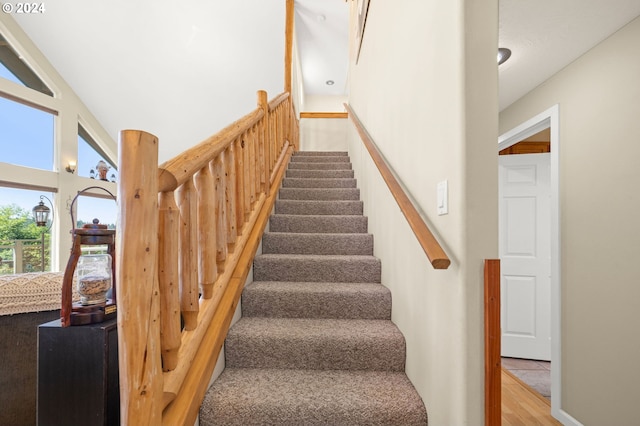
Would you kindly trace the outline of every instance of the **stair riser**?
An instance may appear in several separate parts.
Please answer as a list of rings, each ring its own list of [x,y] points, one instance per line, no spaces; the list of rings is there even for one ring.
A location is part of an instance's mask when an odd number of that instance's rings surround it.
[[[358,188],[330,189],[319,189],[311,188],[307,189],[295,188],[281,188],[279,192],[279,199],[304,200],[320,200],[325,201],[338,200],[342,200],[346,201],[350,200],[357,201],[360,199],[360,193]]]
[[[268,232],[263,235],[262,246],[262,252],[265,254],[294,254],[317,255],[373,255],[373,235],[364,233],[356,234],[312,234],[298,233]]]
[[[354,215],[350,216],[338,216],[322,215],[316,216],[294,215],[271,215],[269,228],[271,232],[306,233],[367,233],[367,217]]]
[[[318,170],[290,169],[286,170],[286,177],[297,178],[354,178],[354,170]]]
[[[303,178],[285,178],[282,183],[282,187],[297,188],[357,188],[357,183],[355,179],[349,179],[331,178],[325,179]]]
[[[253,282],[246,287],[242,296],[242,317],[302,318],[364,319],[391,320],[391,295],[388,289],[380,284],[343,284],[337,285],[333,283],[289,283]]]
[[[363,215],[363,201],[325,201],[303,200],[276,200],[275,209],[275,214],[308,215]]]
[[[364,282],[380,283],[381,271],[381,265],[378,259],[369,257],[351,261],[334,257],[330,259],[320,258],[292,258],[285,256],[278,258],[263,256],[257,256],[254,261],[254,281],[290,281],[313,282],[345,282],[349,283]]]

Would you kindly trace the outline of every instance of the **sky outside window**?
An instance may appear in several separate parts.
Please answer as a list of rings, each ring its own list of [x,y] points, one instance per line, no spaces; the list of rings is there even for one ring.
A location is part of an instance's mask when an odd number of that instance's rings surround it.
[[[90,171],[94,171],[95,178],[98,178],[97,173],[96,166],[101,160],[106,162],[110,168],[107,174],[107,179],[110,181],[116,180],[117,176],[117,172],[115,168],[90,145],[80,134],[78,137],[78,153],[77,172],[78,176],[88,177],[92,177]]]
[[[53,170],[54,115],[19,103],[0,96],[0,162],[47,170]]]
[[[0,77],[4,78],[11,81],[21,85],[24,86],[24,84],[12,73],[1,63],[0,64]]]

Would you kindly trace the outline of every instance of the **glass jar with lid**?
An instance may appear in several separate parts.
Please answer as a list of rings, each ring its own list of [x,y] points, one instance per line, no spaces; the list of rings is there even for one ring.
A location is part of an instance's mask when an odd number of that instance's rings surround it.
[[[112,260],[110,254],[95,254],[93,255],[84,255],[80,256],[77,266],[77,287],[80,298],[81,305],[92,305],[105,303],[107,299],[107,294],[112,286]]]

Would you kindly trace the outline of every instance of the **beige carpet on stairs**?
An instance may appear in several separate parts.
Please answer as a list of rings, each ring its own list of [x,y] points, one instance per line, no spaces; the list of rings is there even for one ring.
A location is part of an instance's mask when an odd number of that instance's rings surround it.
[[[292,158],[269,224],[269,231],[263,236],[263,253],[254,259],[254,281],[245,288],[242,297],[242,317],[230,330],[225,343],[226,368],[207,393],[200,411],[200,425],[427,425],[427,415],[423,402],[404,372],[406,355],[404,337],[391,320],[391,294],[381,283],[381,263],[373,254],[373,237],[367,233],[367,224],[348,155],[343,152],[298,152]]]

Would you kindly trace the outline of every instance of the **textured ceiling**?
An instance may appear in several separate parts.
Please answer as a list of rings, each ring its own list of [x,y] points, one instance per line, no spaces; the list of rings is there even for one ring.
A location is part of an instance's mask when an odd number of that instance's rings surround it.
[[[640,14],[640,0],[500,0],[499,46],[512,49],[512,57],[499,68],[499,98],[500,110],[505,108],[553,75],[632,20]]]
[[[507,62],[499,67],[499,105],[502,110],[557,72],[640,14],[640,0],[499,0],[499,47],[509,47],[512,51],[512,56]],[[347,65],[348,61],[348,15],[349,3],[342,0],[296,0],[296,24],[297,40],[300,52],[306,94],[346,94]],[[328,78],[337,82],[333,87],[326,87],[325,82]],[[321,15],[327,19],[322,21]]]

